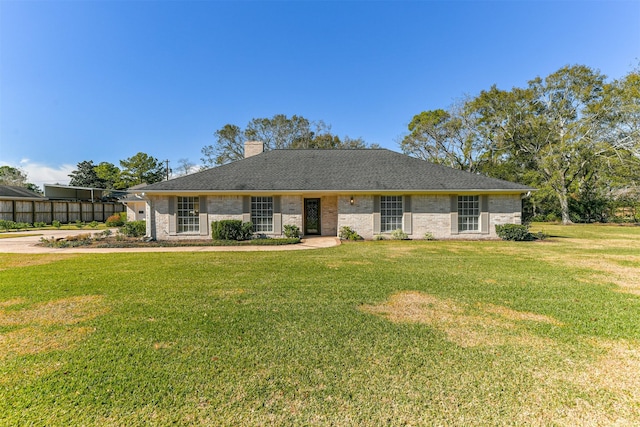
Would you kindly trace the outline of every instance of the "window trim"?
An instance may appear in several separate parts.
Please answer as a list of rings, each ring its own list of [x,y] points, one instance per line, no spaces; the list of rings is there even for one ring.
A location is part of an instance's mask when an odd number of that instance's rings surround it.
[[[200,198],[197,196],[178,196],[176,202],[176,234],[200,234]]]
[[[380,233],[390,233],[397,229],[403,230],[404,204],[404,197],[401,195],[380,195]]]
[[[457,229],[458,233],[481,233],[481,199],[479,195],[457,195]]]
[[[249,203],[250,203],[250,219],[253,224],[253,230],[257,233],[274,233],[274,197],[270,196],[251,196]]]

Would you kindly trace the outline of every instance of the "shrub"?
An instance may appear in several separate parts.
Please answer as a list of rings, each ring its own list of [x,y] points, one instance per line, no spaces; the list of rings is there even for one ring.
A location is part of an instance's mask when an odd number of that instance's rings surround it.
[[[52,226],[58,229],[60,229],[62,224],[61,223],[61,222],[57,220],[53,220],[52,222]]]
[[[121,226],[125,223],[124,222],[120,214],[115,214],[108,217],[105,223],[107,227],[117,227]]]
[[[350,240],[354,241],[357,240],[361,240],[362,238],[359,234],[350,227],[348,226],[344,226],[340,228],[339,234],[339,238],[342,240]]]
[[[102,231],[102,234],[104,237],[108,237],[112,235],[112,231],[110,229],[106,229]]]
[[[299,238],[300,236],[300,228],[295,225],[284,225],[284,233],[285,237],[290,238]]]
[[[139,221],[131,221],[124,224],[122,228],[122,232],[125,236],[130,237],[143,237],[146,233],[146,223],[143,219]]]
[[[8,231],[11,229],[16,228],[16,223],[12,221],[8,220],[0,220],[0,228],[5,229],[3,230]]]
[[[249,240],[253,234],[253,224],[249,222],[244,223],[240,220],[223,220],[219,221],[213,221],[211,225],[212,227],[212,238],[215,240]]]
[[[83,228],[85,224],[84,222],[80,220],[76,220],[75,223],[76,227],[79,228]]]
[[[426,232],[424,235],[424,239],[430,241],[436,240],[435,239],[434,234],[430,232]]]
[[[90,245],[92,241],[90,234],[80,234],[73,236],[66,236],[64,239],[58,240],[52,237],[52,239],[48,241],[45,239],[41,238],[41,242],[46,246],[63,248],[70,247],[74,247]]]
[[[98,222],[94,220],[95,221],[90,222],[89,225],[90,227],[94,229],[98,227],[99,223]]]
[[[375,236],[374,234],[374,241],[378,241],[385,240],[385,239],[384,235],[380,234],[376,234]]]
[[[391,236],[393,240],[408,240],[409,238],[407,233],[403,232],[403,230],[399,228],[392,231]]]
[[[496,232],[499,237],[503,240],[516,241],[530,241],[545,237],[547,237],[540,233],[535,235],[529,232],[528,226],[524,225],[516,224],[505,224],[503,225],[496,225]]]
[[[44,222],[34,222],[34,227],[37,228],[42,228],[46,227],[47,224]]]

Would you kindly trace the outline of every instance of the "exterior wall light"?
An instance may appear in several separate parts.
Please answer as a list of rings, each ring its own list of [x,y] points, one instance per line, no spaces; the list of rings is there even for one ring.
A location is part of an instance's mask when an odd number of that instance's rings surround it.
[[[354,205],[354,198],[352,195],[350,198],[350,205]]]

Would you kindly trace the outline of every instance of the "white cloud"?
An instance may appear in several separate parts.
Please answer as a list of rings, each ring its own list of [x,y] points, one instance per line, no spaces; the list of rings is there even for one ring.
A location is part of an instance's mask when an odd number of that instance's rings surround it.
[[[57,167],[53,167],[33,162],[29,159],[25,158],[20,161],[19,164],[6,164],[6,165],[17,168],[25,172],[27,176],[27,181],[36,185],[41,189],[43,189],[43,184],[47,183],[48,184],[68,184],[70,179],[69,175],[76,167],[72,165],[64,164]]]

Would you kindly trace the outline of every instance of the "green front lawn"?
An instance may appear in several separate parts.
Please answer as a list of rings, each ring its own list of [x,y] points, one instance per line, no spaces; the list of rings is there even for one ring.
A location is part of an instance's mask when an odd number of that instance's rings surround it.
[[[338,425],[639,425],[640,415],[640,227],[571,226],[536,225],[554,237],[538,242],[463,242],[387,241],[350,243],[334,248],[311,251],[101,254],[2,255],[0,259],[0,425]]]

